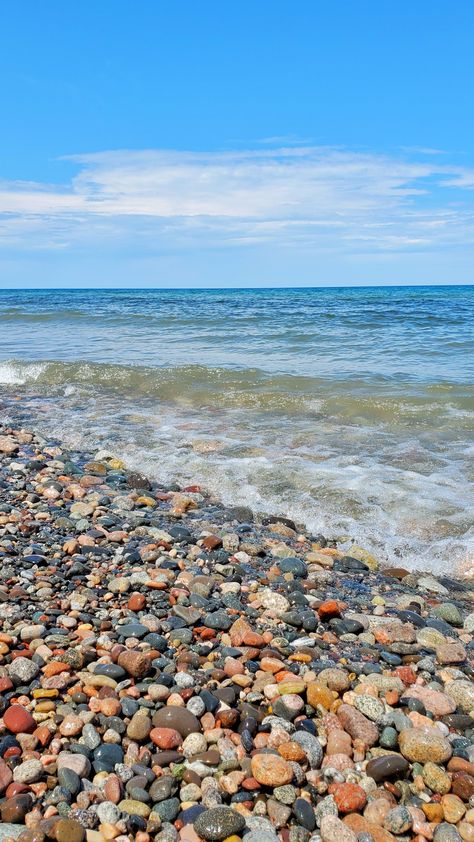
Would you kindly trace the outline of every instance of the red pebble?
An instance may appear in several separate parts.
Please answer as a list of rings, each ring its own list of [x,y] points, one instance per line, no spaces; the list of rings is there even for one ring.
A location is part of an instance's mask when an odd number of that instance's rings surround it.
[[[335,600],[329,600],[322,603],[318,608],[318,613],[322,621],[323,620],[329,620],[332,618],[339,617],[341,612],[338,602]]]
[[[329,793],[333,795],[334,799],[340,813],[350,813],[359,811],[363,809],[367,800],[365,791],[359,785],[351,783],[343,783],[339,784],[334,784],[329,787]]]
[[[36,724],[31,714],[22,705],[11,705],[5,712],[3,716],[4,726],[12,733],[30,733],[36,728]]]
[[[144,608],[146,603],[146,599],[144,595],[140,593],[136,592],[131,595],[127,603],[128,608],[133,611],[138,611]]]

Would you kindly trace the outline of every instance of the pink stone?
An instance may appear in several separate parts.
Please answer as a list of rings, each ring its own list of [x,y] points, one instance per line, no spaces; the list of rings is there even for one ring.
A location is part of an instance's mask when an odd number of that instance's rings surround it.
[[[367,746],[372,746],[378,741],[379,733],[377,726],[369,720],[359,711],[355,708],[346,704],[342,704],[337,711],[337,715],[344,730],[349,733],[353,740],[357,739],[362,741]]]
[[[352,755],[352,742],[348,733],[340,729],[330,731],[327,738],[326,754],[329,755],[339,754]]]
[[[183,739],[180,733],[176,730],[172,728],[160,727],[152,729],[149,736],[153,743],[161,749],[166,750],[176,748],[182,744]]]
[[[414,698],[420,700],[424,705],[427,711],[431,712],[437,716],[443,716],[454,712],[456,708],[455,702],[448,696],[441,692],[417,684],[412,686],[404,692],[401,698],[401,703],[409,698]]]
[[[11,770],[9,766],[5,762],[1,757],[0,760],[0,796],[5,791],[13,779],[13,775]]]
[[[351,758],[347,754],[341,753],[333,753],[335,754],[325,756],[322,763],[322,768],[331,767],[329,768],[334,768],[341,772],[347,769],[354,769],[354,764]]]

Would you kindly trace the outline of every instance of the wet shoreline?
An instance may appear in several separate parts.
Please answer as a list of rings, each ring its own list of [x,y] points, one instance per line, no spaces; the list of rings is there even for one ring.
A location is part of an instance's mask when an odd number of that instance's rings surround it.
[[[448,577],[379,566],[370,555],[350,554],[327,536],[307,533],[285,516],[258,517],[246,506],[227,506],[196,485],[165,485],[127,468],[118,454],[77,452],[29,431],[0,427],[0,714],[0,810],[2,835],[26,842],[105,842],[109,840],[145,842],[219,842],[230,837],[247,842],[329,842],[333,838],[382,842],[405,838],[446,842],[474,840],[474,609],[471,583]]]

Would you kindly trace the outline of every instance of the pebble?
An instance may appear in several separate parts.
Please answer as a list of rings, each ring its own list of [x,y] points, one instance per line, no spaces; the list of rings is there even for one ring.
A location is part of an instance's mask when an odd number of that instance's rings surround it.
[[[385,571],[370,554],[355,546],[351,556],[337,541],[308,534],[294,522],[253,516],[250,510],[230,509],[195,485],[181,490],[129,474],[122,461],[103,454],[84,454],[0,424],[0,433],[10,444],[0,452],[0,802],[1,828],[20,829],[22,842],[275,842],[390,842],[396,838],[430,842],[474,842],[474,689],[471,675],[474,625],[470,591],[431,574]]]
[[[212,809],[207,810],[199,815],[194,823],[194,827],[199,836],[209,842],[218,842],[234,835],[240,836],[245,826],[245,819],[236,811],[229,807],[223,806],[219,806]]]

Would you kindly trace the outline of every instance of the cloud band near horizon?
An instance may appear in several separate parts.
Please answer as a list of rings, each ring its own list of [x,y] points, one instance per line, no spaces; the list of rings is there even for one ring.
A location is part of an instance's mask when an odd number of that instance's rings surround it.
[[[99,242],[103,248],[132,247],[144,255],[171,248],[180,250],[267,245],[274,249],[301,247],[311,253],[358,254],[465,248],[474,241],[474,171],[447,162],[445,154],[433,154],[431,150],[416,150],[397,155],[384,155],[326,147],[289,146],[272,149],[260,146],[252,150],[201,153],[153,150],[137,151],[110,151],[66,157],[78,169],[73,179],[58,186],[38,182],[0,181],[0,250],[38,251],[95,248]]]

